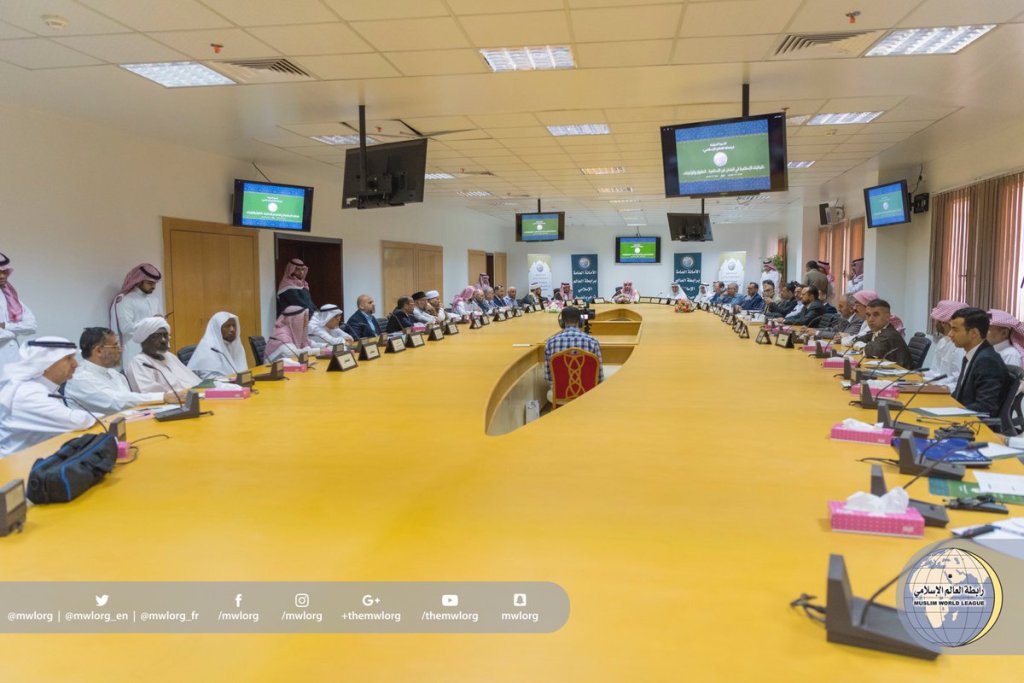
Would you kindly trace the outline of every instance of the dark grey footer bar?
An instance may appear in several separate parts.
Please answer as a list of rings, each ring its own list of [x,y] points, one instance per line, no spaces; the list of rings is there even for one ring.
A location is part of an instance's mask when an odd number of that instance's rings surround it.
[[[550,633],[558,630],[567,622],[570,610],[568,595],[559,585],[548,582],[9,582],[0,584],[0,633]]]

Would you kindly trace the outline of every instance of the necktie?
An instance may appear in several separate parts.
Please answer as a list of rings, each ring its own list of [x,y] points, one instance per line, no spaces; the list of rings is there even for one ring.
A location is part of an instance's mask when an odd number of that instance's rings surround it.
[[[966,355],[962,362],[960,373],[955,391],[953,397],[959,400],[959,396],[967,373],[968,361]]]

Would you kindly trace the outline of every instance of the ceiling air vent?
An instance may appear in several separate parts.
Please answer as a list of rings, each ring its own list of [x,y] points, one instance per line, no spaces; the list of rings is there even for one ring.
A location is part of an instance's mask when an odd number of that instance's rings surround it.
[[[254,59],[206,62],[206,65],[242,84],[279,83],[309,81],[316,80],[313,76],[291,61],[281,58],[267,58],[265,59]]]
[[[860,55],[885,32],[877,30],[867,30],[863,31],[830,33],[792,34],[785,35],[775,51],[774,59],[811,59],[827,57],[854,57]]]

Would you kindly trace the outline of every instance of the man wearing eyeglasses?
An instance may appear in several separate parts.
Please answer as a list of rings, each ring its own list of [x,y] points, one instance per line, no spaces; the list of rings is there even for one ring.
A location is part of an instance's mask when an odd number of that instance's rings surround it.
[[[83,360],[76,373],[68,382],[64,393],[69,399],[72,407],[83,406],[96,413],[104,415],[112,414],[144,404],[165,403],[176,403],[185,395],[168,392],[133,392],[123,374],[116,369],[121,365],[122,349],[114,332],[104,327],[90,327],[83,331],[79,343]]]

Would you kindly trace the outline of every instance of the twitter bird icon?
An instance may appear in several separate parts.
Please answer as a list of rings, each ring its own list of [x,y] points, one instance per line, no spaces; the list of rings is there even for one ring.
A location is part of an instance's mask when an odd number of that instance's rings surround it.
[[[99,607],[103,607],[107,604],[109,599],[109,595],[106,594],[102,595],[95,596],[96,606]]]

